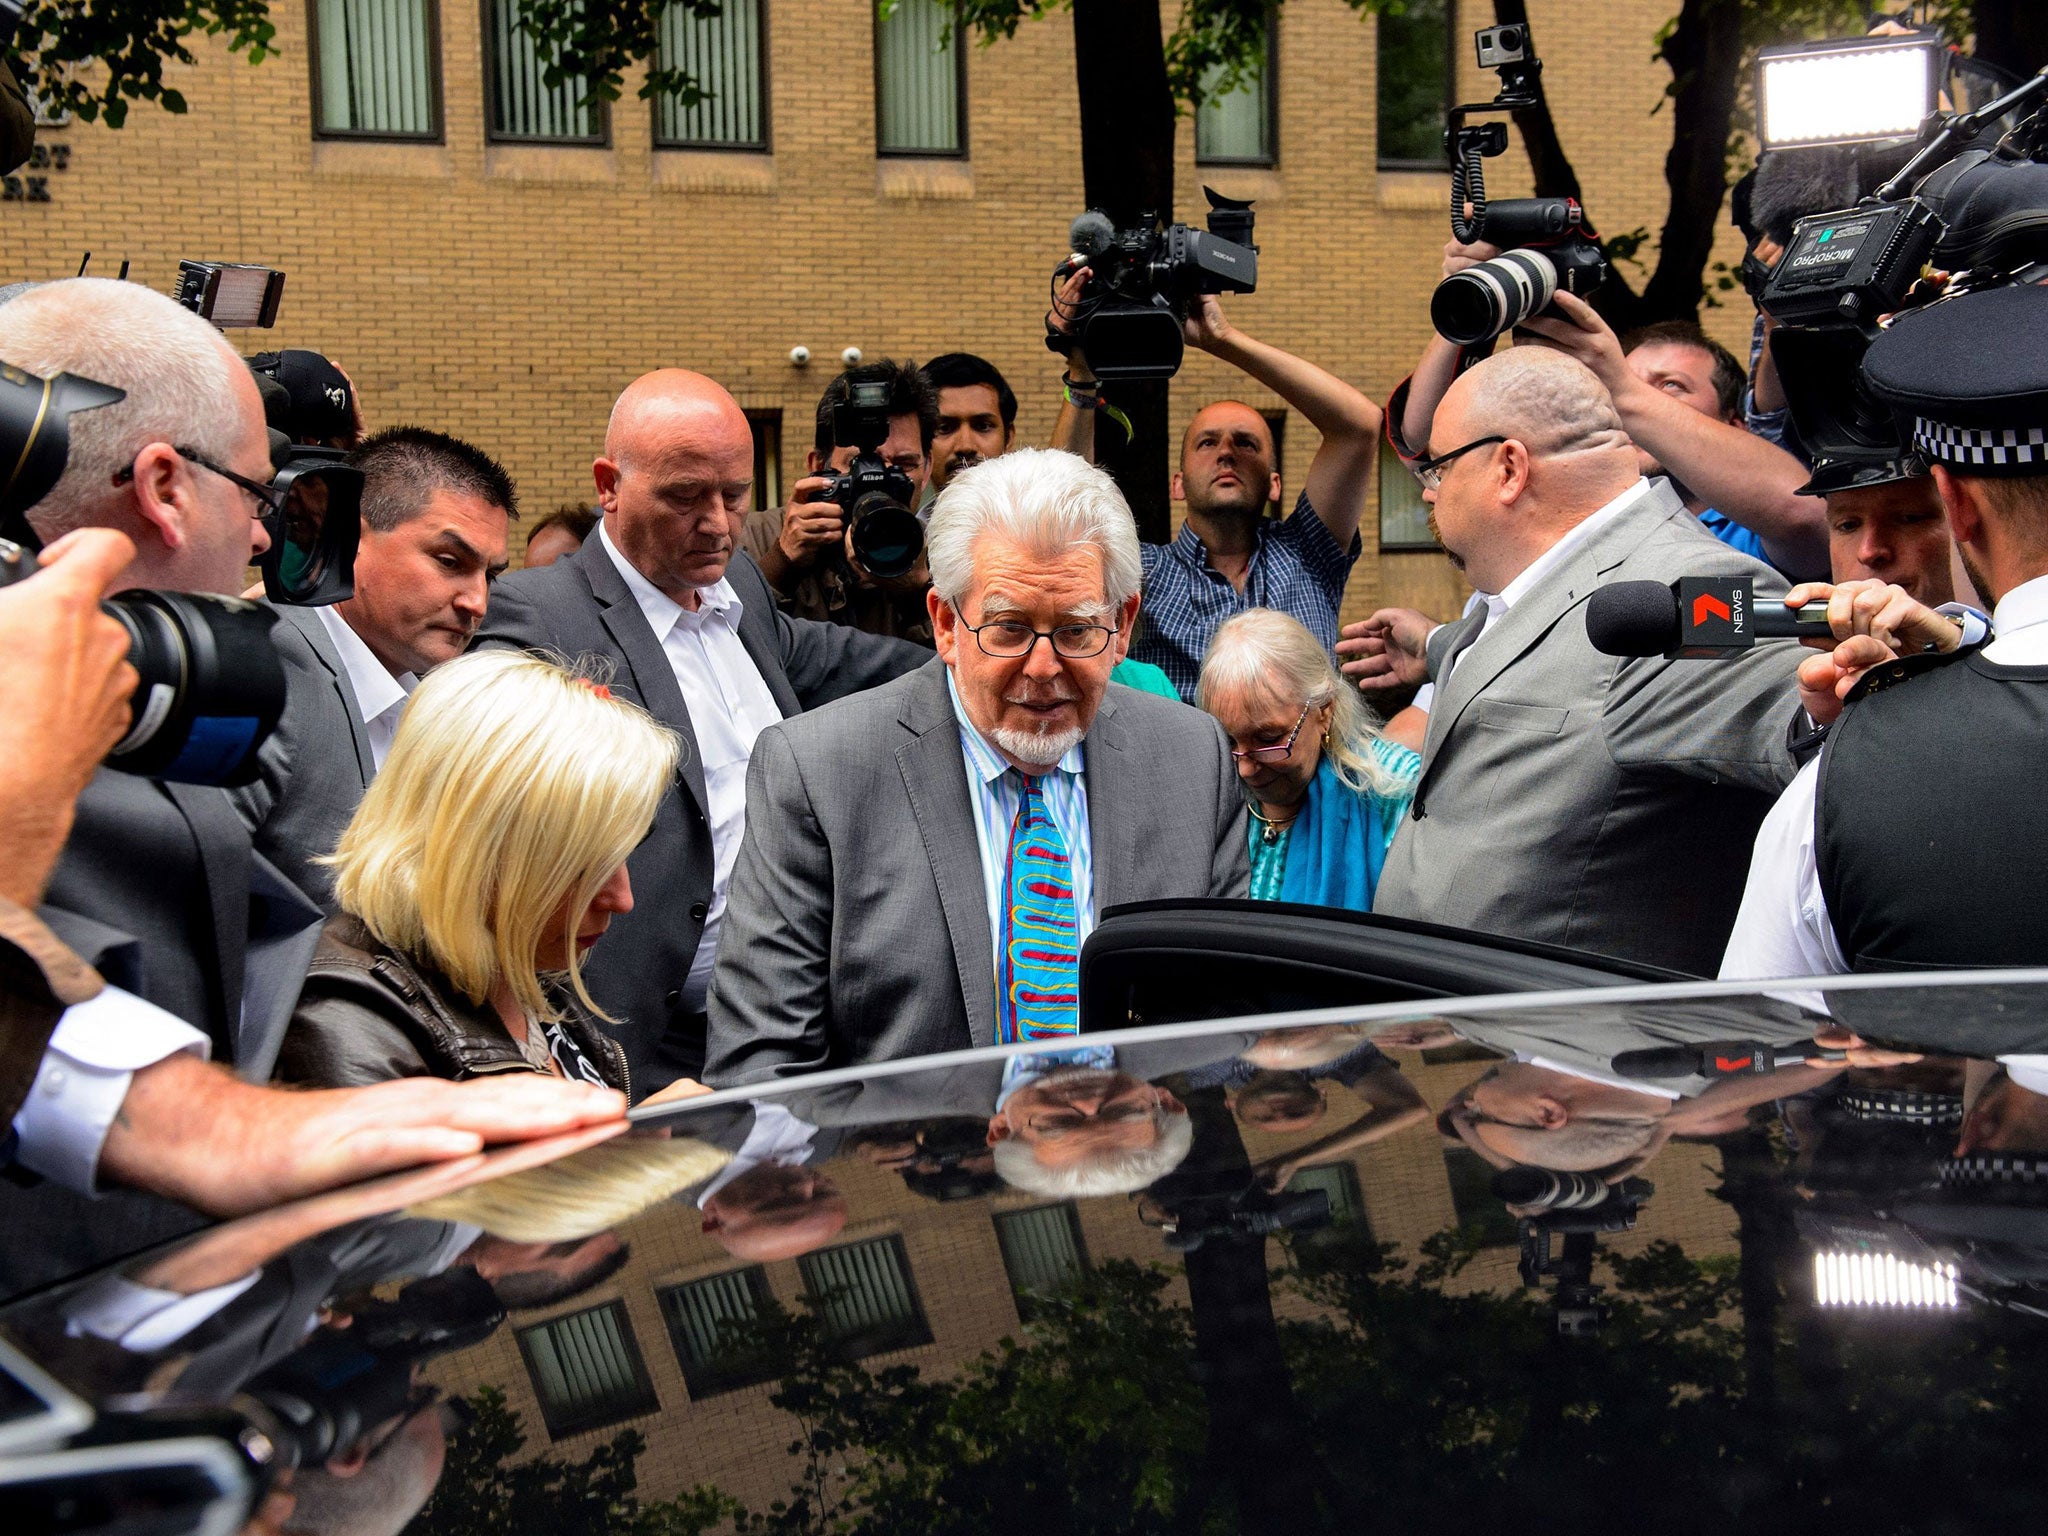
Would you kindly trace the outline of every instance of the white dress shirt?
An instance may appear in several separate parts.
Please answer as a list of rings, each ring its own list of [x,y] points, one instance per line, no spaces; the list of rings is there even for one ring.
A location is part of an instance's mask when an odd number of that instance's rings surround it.
[[[998,753],[966,716],[949,667],[946,680],[962,743],[989,913],[992,953],[999,963],[1002,949],[1001,922],[1007,897],[1004,887],[1013,829],[1023,796],[1023,775]],[[1094,924],[1092,853],[1085,776],[1084,743],[1077,743],[1043,779],[1041,790],[1049,814],[1067,846],[1076,911],[1076,948],[1085,942]]]
[[[698,590],[700,608],[690,612],[653,586],[626,558],[609,538],[607,522],[599,521],[598,541],[618,570],[669,661],[689,715],[706,786],[714,864],[712,898],[689,976],[682,989],[685,1009],[704,1010],[730,878],[745,827],[747,764],[759,732],[783,718],[779,706],[738,636],[744,604],[726,579]]]
[[[394,676],[331,604],[313,609],[327,631],[346,672],[370,741],[374,766],[380,771],[389,753],[407,699],[419,683],[416,675],[408,672]]]
[[[58,1021],[27,1096],[12,1122],[18,1141],[14,1159],[28,1169],[80,1194],[95,1194],[97,1166],[108,1130],[128,1091],[134,1073],[184,1050],[205,1059],[211,1050],[207,1035],[155,1005],[112,986],[86,1002],[68,1007]]]
[[[1568,560],[1596,534],[1650,488],[1649,480],[1639,477],[1632,485],[1579,522],[1506,584],[1500,594],[1473,593],[1474,600],[1484,604],[1487,615],[1472,641],[1450,660],[1438,682],[1447,683],[1458,661],[1506,616],[1508,612],[1542,580]],[[1467,613],[1474,604],[1468,601]]]
[[[754,1104],[754,1120],[745,1140],[728,1164],[700,1191],[696,1203],[701,1210],[727,1184],[754,1168],[766,1164],[790,1167],[802,1166],[811,1159],[817,1126],[800,1119],[785,1107],[769,1100]]]
[[[1817,786],[1821,761],[1818,757],[1801,769],[1761,824],[1742,901],[1720,970],[1722,979],[1759,979],[1847,973],[1849,968],[1839,948],[1818,873],[1815,833]],[[1991,628],[1996,637],[1981,652],[1988,662],[2010,665],[2048,665],[2048,576],[2016,586],[1996,605]],[[1964,644],[1975,642],[1972,611],[1945,604],[1942,610],[1965,616]]]

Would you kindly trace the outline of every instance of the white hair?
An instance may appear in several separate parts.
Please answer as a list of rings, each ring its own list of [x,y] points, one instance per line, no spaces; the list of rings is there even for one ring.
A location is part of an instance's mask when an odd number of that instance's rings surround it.
[[[1321,643],[1298,619],[1277,610],[1256,607],[1232,616],[1218,627],[1202,662],[1197,691],[1197,705],[1213,714],[1222,696],[1266,696],[1290,708],[1305,704],[1311,711],[1334,704],[1326,751],[1339,778],[1356,794],[1370,790],[1389,797],[1407,787],[1404,778],[1388,769],[1371,748],[1382,733],[1374,726],[1356,689],[1346,685]]]
[[[1178,1167],[1192,1149],[1193,1131],[1190,1115],[1159,1106],[1153,1119],[1159,1136],[1151,1146],[1139,1149],[1118,1149],[1088,1156],[1064,1166],[1049,1167],[1041,1163],[1031,1145],[1014,1136],[991,1147],[994,1170],[1012,1188],[1049,1199],[1087,1198],[1129,1193],[1145,1189]]]
[[[246,365],[218,329],[165,296],[138,284],[99,278],[79,278],[38,285],[0,306],[0,360],[41,377],[68,372],[126,391],[125,400],[70,416],[68,466],[57,484],[32,510],[32,523],[45,538],[99,522],[125,494],[113,481],[150,442],[188,446],[222,461],[230,457],[247,431],[237,376],[247,377]]]
[[[974,582],[974,554],[984,533],[1010,539],[1041,559],[1055,559],[1079,547],[1093,547],[1103,566],[1105,610],[1115,610],[1140,590],[1143,561],[1131,510],[1109,474],[1075,455],[1058,450],[1025,448],[975,464],[955,475],[934,502],[925,536],[934,590],[956,608]]]

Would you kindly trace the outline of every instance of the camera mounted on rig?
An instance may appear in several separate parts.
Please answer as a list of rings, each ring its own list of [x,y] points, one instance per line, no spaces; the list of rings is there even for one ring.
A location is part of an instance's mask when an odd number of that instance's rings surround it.
[[[912,511],[917,492],[905,472],[887,463],[878,452],[891,431],[890,390],[887,380],[847,380],[847,399],[833,403],[831,412],[834,447],[855,447],[857,455],[845,471],[834,476],[817,498],[839,506],[848,526],[853,557],[867,573],[883,579],[906,575],[916,564],[924,548],[923,526]]]
[[[1505,153],[1508,140],[1504,121],[1468,122],[1473,113],[1508,113],[1538,105],[1541,68],[1526,25],[1512,24],[1482,29],[1474,37],[1479,65],[1497,71],[1502,87],[1492,102],[1460,104],[1448,113],[1445,142],[1452,166],[1450,213],[1454,236],[1463,244],[1484,241],[1504,248],[1502,255],[1451,275],[1432,294],[1431,319],[1439,334],[1462,347],[1478,348],[1547,308],[1559,289],[1584,298],[1607,280],[1609,265],[1579,203],[1571,197],[1516,199],[1487,203],[1482,160]]]
[[[1183,325],[1195,301],[1202,295],[1256,291],[1257,261],[1252,202],[1226,197],[1204,186],[1210,208],[1205,231],[1181,223],[1163,224],[1158,213],[1143,213],[1135,225],[1119,228],[1105,212],[1093,208],[1076,217],[1070,228],[1070,255],[1053,270],[1053,291],[1081,266],[1093,273],[1064,333],[1048,328],[1047,348],[1065,354],[1079,347],[1096,376],[1103,379],[1164,379],[1177,372],[1184,354]]]
[[[1598,1175],[1514,1164],[1498,1173],[1492,1182],[1493,1193],[1518,1214],[1519,1274],[1525,1288],[1536,1289],[1545,1278],[1554,1282],[1553,1317],[1560,1338],[1592,1337],[1602,1332],[1611,1310],[1600,1298],[1602,1288],[1591,1280],[1600,1234],[1633,1230],[1639,1210],[1656,1191],[1653,1183],[1633,1176],[1609,1182]]]
[[[1800,218],[1757,300],[1776,325],[1771,347],[1798,434],[1811,455],[1830,462],[1878,463],[1902,460],[1910,451],[1909,434],[1893,409],[1870,395],[1859,378],[1863,353],[1894,314],[1979,289],[2039,281],[2048,265],[2048,70],[1966,113],[1945,110],[1940,98],[1970,61],[1957,59],[1936,28],[1897,37],[1870,37],[1763,49],[1758,62],[1759,131],[1767,154],[1830,146],[1919,145],[1901,167],[1854,205]]]

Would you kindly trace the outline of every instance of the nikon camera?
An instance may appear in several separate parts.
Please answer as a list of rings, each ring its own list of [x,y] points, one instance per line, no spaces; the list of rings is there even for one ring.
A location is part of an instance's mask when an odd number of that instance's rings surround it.
[[[835,447],[855,446],[858,454],[845,471],[833,477],[817,499],[839,505],[846,519],[854,558],[867,573],[883,579],[903,576],[915,566],[924,548],[923,528],[912,508],[917,493],[906,473],[884,461],[879,452],[890,431],[889,386],[886,380],[848,380],[848,399],[834,404],[832,414]]]

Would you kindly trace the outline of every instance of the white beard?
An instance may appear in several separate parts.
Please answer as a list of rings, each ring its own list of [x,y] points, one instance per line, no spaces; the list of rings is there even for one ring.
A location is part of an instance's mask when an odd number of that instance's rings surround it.
[[[1073,748],[1085,738],[1085,730],[1077,727],[1060,730],[1019,730],[1007,727],[998,727],[989,732],[996,745],[1018,762],[1051,769]]]

